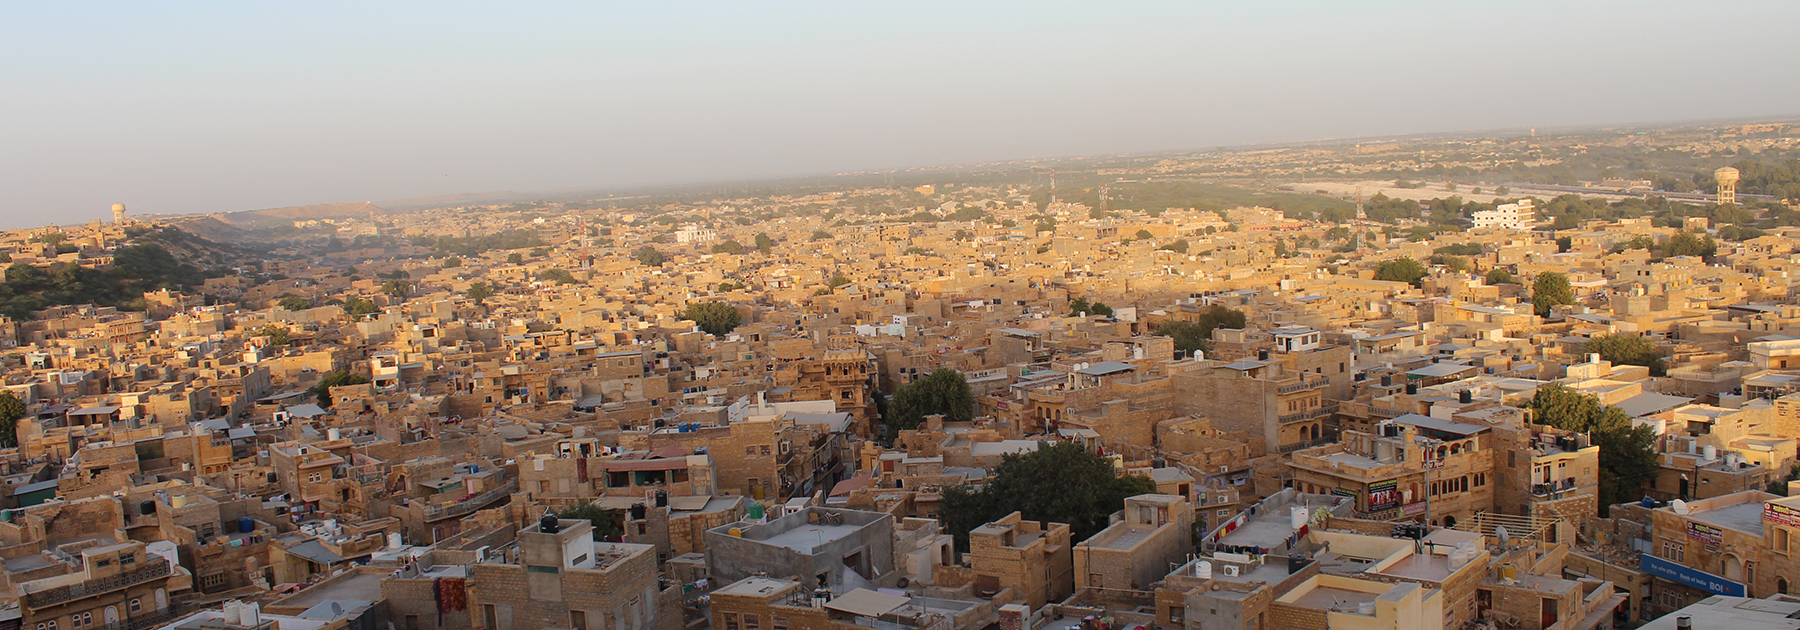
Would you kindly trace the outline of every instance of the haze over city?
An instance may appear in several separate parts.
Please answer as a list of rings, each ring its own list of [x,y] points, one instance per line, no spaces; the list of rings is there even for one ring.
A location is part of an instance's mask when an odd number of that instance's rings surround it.
[[[1019,3],[15,4],[0,13],[0,358],[0,630],[1800,630],[1800,139],[1796,3]]]
[[[1481,129],[1549,127],[1793,114],[1800,99],[1800,47],[1788,32],[1800,4],[1758,1],[1715,8],[1675,2],[1599,3],[982,3],[847,5],[824,3],[556,3],[510,6],[457,3],[330,4],[322,5],[15,3],[0,9],[0,79],[6,86],[0,130],[0,223],[14,227],[99,218],[118,200],[143,213],[194,213],[505,190],[525,192],[733,180],[1009,160],[1199,149],[1216,146]]]

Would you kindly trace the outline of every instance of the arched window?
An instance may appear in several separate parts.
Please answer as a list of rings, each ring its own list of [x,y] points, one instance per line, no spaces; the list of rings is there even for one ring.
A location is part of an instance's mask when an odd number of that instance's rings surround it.
[[[1778,593],[1783,594],[1788,594],[1788,584],[1785,578],[1778,578],[1776,584]]]

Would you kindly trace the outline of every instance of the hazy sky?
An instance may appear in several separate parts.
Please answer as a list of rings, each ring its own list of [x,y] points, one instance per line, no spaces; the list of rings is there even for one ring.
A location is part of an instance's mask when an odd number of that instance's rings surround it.
[[[1800,114],[1800,42],[1790,31],[1800,20],[1800,2],[1344,2],[992,3],[984,2],[282,3],[56,2],[0,3],[0,225],[16,227],[99,218],[117,200],[139,213],[223,211],[498,190],[524,191],[793,175],[1028,158],[1203,148],[1218,145],[1449,130]]]

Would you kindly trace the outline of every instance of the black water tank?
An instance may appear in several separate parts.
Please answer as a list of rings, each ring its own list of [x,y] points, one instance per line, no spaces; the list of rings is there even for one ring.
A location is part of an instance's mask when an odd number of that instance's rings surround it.
[[[655,493],[655,503],[656,507],[661,508],[668,506],[668,496],[666,490],[657,490]]]
[[[1265,361],[1270,358],[1270,353],[1268,349],[1263,349],[1258,351],[1258,360]]]
[[[1308,564],[1308,561],[1303,554],[1289,554],[1287,561],[1287,568],[1290,575],[1296,574]]]
[[[560,530],[559,519],[553,514],[545,514],[540,521],[540,532],[547,534],[557,534]]]
[[[1381,385],[1385,387],[1392,386],[1392,374],[1383,374],[1381,380]]]
[[[647,513],[647,508],[641,503],[639,504],[633,504],[630,509],[630,516],[632,520],[645,520]]]
[[[1407,395],[1416,395],[1418,391],[1418,387],[1416,383],[1408,383],[1405,390]]]
[[[156,502],[153,500],[146,500],[141,502],[140,507],[140,514],[145,515],[151,515],[156,513]]]
[[[1459,402],[1463,404],[1469,404],[1473,402],[1473,391],[1465,389],[1459,392]]]

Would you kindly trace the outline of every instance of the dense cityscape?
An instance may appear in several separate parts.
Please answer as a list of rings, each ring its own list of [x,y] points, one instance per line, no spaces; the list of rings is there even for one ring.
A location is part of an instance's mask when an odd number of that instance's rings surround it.
[[[0,628],[80,628],[841,630],[1339,628],[1675,628],[1674,613],[1710,626],[1783,627],[1800,608],[1791,543],[1800,517],[1800,303],[1793,272],[1800,271],[1800,128],[1777,121],[1393,138],[1124,157],[1016,162],[542,198],[338,204],[204,215],[136,216],[121,202],[108,221],[8,231],[0,304],[3,575]]]

